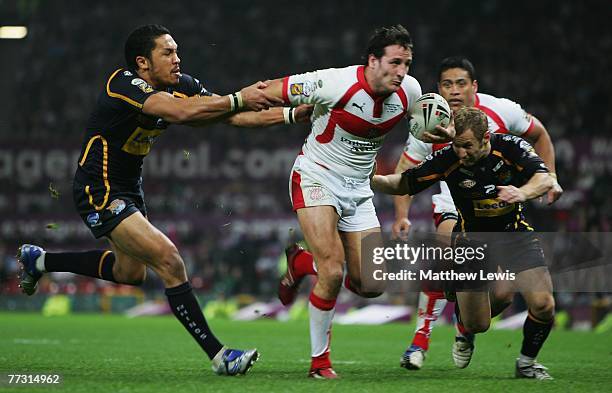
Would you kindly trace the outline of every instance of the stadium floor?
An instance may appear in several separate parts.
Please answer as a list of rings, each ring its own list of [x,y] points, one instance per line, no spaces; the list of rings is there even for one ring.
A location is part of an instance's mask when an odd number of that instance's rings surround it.
[[[399,358],[413,329],[413,324],[391,324],[380,326],[335,326],[333,341],[334,366],[342,379],[334,381],[319,381],[306,378],[309,361],[309,346],[307,322],[258,321],[254,322],[210,321],[216,334],[227,343],[240,348],[257,346],[263,356],[248,376],[231,378],[212,375],[209,363],[192,340],[172,317],[149,317],[130,319],[116,315],[78,315],[45,318],[37,314],[10,313],[4,312],[0,314],[0,373],[61,373],[64,379],[62,385],[54,387],[0,387],[1,392],[40,392],[49,390],[55,392],[210,392],[233,391],[250,392],[310,392],[316,389],[334,392],[437,392],[560,391],[609,392],[612,385],[612,333],[598,334],[587,332],[553,331],[539,359],[549,370],[555,381],[514,380],[514,360],[520,348],[521,331],[493,331],[478,337],[476,351],[471,365],[465,370],[454,369],[450,355],[453,329],[445,326],[437,328],[424,369],[415,372],[399,368]]]

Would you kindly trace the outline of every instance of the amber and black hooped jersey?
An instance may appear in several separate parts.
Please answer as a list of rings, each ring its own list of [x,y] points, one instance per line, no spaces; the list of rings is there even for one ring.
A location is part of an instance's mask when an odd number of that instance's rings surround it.
[[[148,97],[159,92],[142,79],[133,71],[121,68],[112,73],[98,99],[96,107],[89,118],[76,174],[76,179],[86,184],[103,184],[107,191],[114,186],[131,186],[138,183],[141,175],[143,159],[149,152],[154,141],[170,125],[162,119],[142,113],[143,104]],[[211,95],[197,79],[182,73],[178,84],[165,90],[176,97],[183,98],[199,95]]]
[[[519,137],[512,135],[491,134],[491,153],[472,166],[462,166],[451,145],[445,147],[426,157],[419,166],[408,170],[402,174],[402,183],[407,184],[412,196],[438,181],[445,180],[450,188],[451,194],[459,214],[457,226],[461,231],[477,232],[526,231],[533,230],[525,220],[522,211],[524,206],[520,203],[507,203],[497,198],[498,193],[497,186],[504,185],[522,186],[537,172],[548,172],[547,167],[528,142]]]

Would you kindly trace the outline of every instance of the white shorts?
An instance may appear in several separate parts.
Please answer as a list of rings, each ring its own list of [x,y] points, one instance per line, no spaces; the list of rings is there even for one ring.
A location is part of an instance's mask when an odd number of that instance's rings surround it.
[[[446,182],[442,181],[440,183],[441,192],[438,194],[432,196],[433,210],[434,214],[451,213],[457,215],[457,212],[450,191]]]
[[[333,206],[340,218],[336,229],[345,232],[357,232],[380,227],[372,199],[373,193],[370,187],[369,178],[363,179],[355,179],[342,176],[310,160],[303,155],[299,155],[293,166],[289,183],[289,192],[294,211],[307,207],[318,206]]]

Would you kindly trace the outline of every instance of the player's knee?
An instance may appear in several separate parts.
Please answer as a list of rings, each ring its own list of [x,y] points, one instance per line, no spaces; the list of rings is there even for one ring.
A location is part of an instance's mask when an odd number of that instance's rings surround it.
[[[158,270],[162,279],[172,278],[170,279],[183,279],[186,275],[184,262],[183,262],[177,249],[171,242],[167,244],[163,245],[159,251],[159,265]]]
[[[546,321],[551,320],[554,316],[555,303],[554,298],[552,294],[548,294],[537,297],[533,304],[529,304],[529,309],[533,316],[541,320]]]
[[[485,332],[489,329],[490,325],[490,319],[486,318],[488,319],[476,319],[472,320],[462,321],[465,329],[469,332],[474,334],[477,333],[481,333]]]
[[[320,264],[318,271],[318,280],[323,284],[330,287],[339,287],[341,286],[344,274],[342,266],[338,264]]]

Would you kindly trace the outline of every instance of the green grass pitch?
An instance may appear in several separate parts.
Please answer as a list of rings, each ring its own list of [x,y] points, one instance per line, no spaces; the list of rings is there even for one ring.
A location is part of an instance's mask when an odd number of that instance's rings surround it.
[[[240,391],[245,392],[310,392],[314,391],[347,392],[484,392],[513,391],[528,392],[561,391],[612,392],[612,334],[598,334],[587,332],[553,331],[539,358],[548,368],[555,381],[514,380],[514,360],[520,348],[521,335],[520,331],[491,331],[477,338],[475,355],[469,367],[463,370],[454,369],[450,356],[453,328],[443,326],[434,330],[432,344],[424,369],[415,372],[399,368],[399,360],[415,325],[393,324],[381,326],[334,326],[332,360],[341,380],[321,381],[306,378],[309,362],[308,322],[279,322],[273,321],[235,322],[220,320],[210,321],[216,333],[226,343],[239,348],[256,346],[261,351],[261,359],[246,377],[222,377],[212,374],[208,361],[180,324],[172,316],[129,319],[115,315],[79,315],[46,318],[35,314],[0,313],[0,373],[61,373],[64,377],[63,385],[55,387],[14,387],[0,386],[0,392],[148,392],[163,393]]]

